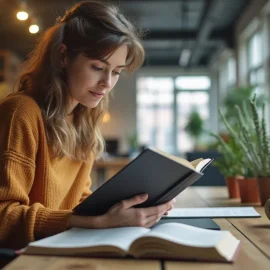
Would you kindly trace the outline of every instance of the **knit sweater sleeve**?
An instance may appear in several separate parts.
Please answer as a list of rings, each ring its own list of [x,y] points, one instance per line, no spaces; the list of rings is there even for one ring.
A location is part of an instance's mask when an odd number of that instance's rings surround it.
[[[90,176],[86,184],[82,194],[81,198],[79,202],[80,203],[84,200],[90,195],[92,194],[91,189],[90,191],[91,181],[92,183],[91,178]]]
[[[11,102],[4,103],[0,104],[0,199],[0,218],[1,222],[0,231],[0,245],[4,245],[7,247],[20,248],[37,239],[58,233],[66,229],[71,212],[67,210],[53,210],[46,208],[41,203],[35,203],[31,204],[29,197],[35,176],[35,161],[38,149],[39,133],[39,121],[36,113],[32,111],[30,106],[21,102],[15,104]]]
[[[83,190],[82,195],[79,201],[80,204],[83,200],[84,200],[89,196],[93,193],[92,192],[90,188],[92,184],[91,173],[95,159],[95,155],[92,152],[88,162],[83,164],[84,169],[85,169],[88,179]]]

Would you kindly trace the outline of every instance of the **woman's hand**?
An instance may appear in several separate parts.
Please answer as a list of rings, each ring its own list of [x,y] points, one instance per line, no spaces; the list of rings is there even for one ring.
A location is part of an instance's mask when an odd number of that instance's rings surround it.
[[[169,212],[173,207],[170,209],[165,213],[163,214],[167,216]],[[172,200],[173,204],[176,202],[176,198],[175,198]]]
[[[133,206],[140,204],[146,201],[149,195],[145,194],[143,195],[139,195],[134,197],[130,199],[124,200],[118,203],[109,209],[109,210],[106,214],[102,216],[103,221],[102,223],[107,227],[116,227],[131,226],[135,226],[150,227],[157,223],[163,215],[173,208],[174,200],[168,202],[157,206],[144,208],[134,208]]]
[[[143,195],[139,195],[129,199],[120,202],[110,208],[106,214],[99,216],[91,217],[71,215],[69,222],[68,228],[74,227],[83,228],[109,228],[118,227],[133,226],[150,227],[157,223],[164,214],[166,215],[173,207],[173,203],[175,202],[175,199],[160,205],[151,207],[143,208],[134,208],[134,206],[142,203],[146,201],[149,195],[145,194]]]

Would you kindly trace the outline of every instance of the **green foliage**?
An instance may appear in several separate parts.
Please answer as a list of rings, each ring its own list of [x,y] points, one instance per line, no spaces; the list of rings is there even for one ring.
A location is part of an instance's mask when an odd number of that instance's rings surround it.
[[[219,135],[213,133],[209,133],[217,139],[217,148],[218,152],[222,155],[213,162],[214,167],[215,165],[225,177],[230,176],[242,175],[246,175],[248,173],[245,168],[243,160],[244,158],[244,154],[240,147],[238,145],[233,138],[230,138],[228,142],[225,142],[223,138]]]
[[[198,144],[199,137],[203,134],[204,131],[203,126],[204,123],[203,120],[200,115],[197,111],[193,110],[189,116],[188,123],[185,129],[189,134],[189,135],[195,139],[195,148],[197,148]]]
[[[263,103],[262,111],[262,115],[260,119],[258,109],[256,105],[256,94],[254,97],[248,101],[248,103],[241,108],[239,105],[235,105],[237,116],[236,120],[237,128],[234,127],[229,123],[224,114],[220,109],[219,111],[220,115],[223,122],[232,137],[244,153],[245,167],[250,169],[250,172],[256,177],[270,177],[270,139],[269,134],[267,134],[265,118],[265,106]],[[245,110],[245,108],[248,104],[248,106]],[[249,110],[251,113],[250,115]]]
[[[238,113],[236,109],[235,111],[235,105],[239,106],[241,111],[244,111],[249,114],[251,113],[250,108],[245,105],[252,97],[254,93],[254,87],[250,86],[246,87],[234,88],[229,91],[223,102],[223,104],[224,114],[228,122],[232,125],[237,125],[238,119]],[[260,95],[256,100],[256,106],[260,108],[262,107],[264,101],[267,99],[265,95]]]
[[[135,131],[134,133],[129,135],[128,137],[128,141],[129,147],[131,150],[137,150],[139,146],[137,134]]]

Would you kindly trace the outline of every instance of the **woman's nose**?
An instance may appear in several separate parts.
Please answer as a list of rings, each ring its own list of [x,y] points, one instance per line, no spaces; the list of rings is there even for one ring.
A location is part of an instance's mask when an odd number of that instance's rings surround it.
[[[101,85],[105,88],[111,88],[112,84],[112,77],[110,73],[106,73],[108,74],[105,74],[101,81]]]

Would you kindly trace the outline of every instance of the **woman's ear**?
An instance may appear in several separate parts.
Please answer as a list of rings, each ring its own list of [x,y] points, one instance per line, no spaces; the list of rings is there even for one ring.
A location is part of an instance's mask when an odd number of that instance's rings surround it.
[[[61,63],[61,67],[64,68],[67,66],[68,62],[67,52],[67,48],[65,44],[61,44],[59,48],[60,58]]]

